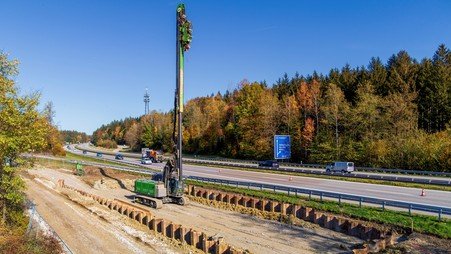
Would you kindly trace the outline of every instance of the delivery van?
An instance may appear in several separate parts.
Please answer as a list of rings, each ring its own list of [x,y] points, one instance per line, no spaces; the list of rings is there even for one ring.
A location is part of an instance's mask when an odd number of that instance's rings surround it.
[[[350,173],[354,171],[354,163],[352,162],[333,162],[335,163],[331,163],[326,166],[326,172],[337,172],[346,173]]]

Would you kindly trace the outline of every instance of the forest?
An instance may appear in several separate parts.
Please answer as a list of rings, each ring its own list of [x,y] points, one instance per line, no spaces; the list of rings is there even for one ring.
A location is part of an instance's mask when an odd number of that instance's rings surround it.
[[[73,130],[60,130],[61,141],[63,142],[75,144],[73,143],[85,143],[90,141],[90,138],[86,133]]]
[[[269,87],[266,82],[251,82],[244,80],[233,90],[192,99],[186,102],[183,123],[184,153],[251,159],[273,159],[273,136],[277,134],[291,134],[292,146],[292,162],[325,163],[338,160],[355,162],[357,166],[365,166],[443,171],[451,171],[451,55],[449,49],[442,43],[430,58],[425,58],[420,61],[413,58],[405,50],[394,54],[384,63],[377,57],[371,58],[367,66],[353,67],[346,65],[340,69],[334,67],[327,75],[314,72],[310,75],[302,76],[297,73],[291,77],[286,74]],[[172,145],[172,112],[162,112],[152,111],[147,115],[112,122],[102,126],[92,134],[92,143],[105,147],[115,147],[119,144],[126,144],[136,151],[145,146],[170,152]]]

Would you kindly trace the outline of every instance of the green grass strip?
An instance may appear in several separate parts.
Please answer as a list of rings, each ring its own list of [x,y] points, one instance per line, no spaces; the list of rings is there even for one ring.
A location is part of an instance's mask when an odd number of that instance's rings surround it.
[[[138,166],[130,164],[114,162],[109,160],[105,160],[100,158],[95,158],[81,155],[69,152],[66,152],[66,159],[79,161],[92,162],[99,163],[116,166],[124,166],[134,168],[142,168]]]
[[[447,186],[428,184],[413,183],[392,181],[369,179],[335,176],[331,175],[321,175],[292,172],[279,171],[262,169],[257,169],[245,168],[237,166],[224,166],[208,164],[199,163],[185,162],[185,164],[218,168],[224,168],[234,170],[248,171],[255,172],[261,172],[275,174],[280,174],[306,177],[315,178],[326,179],[344,181],[365,183],[386,185],[393,186],[425,189],[445,191],[451,191],[451,186]]]

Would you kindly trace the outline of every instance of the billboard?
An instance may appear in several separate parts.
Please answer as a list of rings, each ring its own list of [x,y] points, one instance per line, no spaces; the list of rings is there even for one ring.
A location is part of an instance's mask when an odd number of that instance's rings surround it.
[[[291,157],[291,140],[290,135],[275,135],[274,138],[274,158],[277,159],[290,159]]]

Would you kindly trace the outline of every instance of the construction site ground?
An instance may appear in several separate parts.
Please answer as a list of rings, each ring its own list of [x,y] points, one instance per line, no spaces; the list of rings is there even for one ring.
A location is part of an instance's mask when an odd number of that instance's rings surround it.
[[[124,200],[130,202],[133,196],[133,181],[141,176],[112,170],[89,167],[85,168],[86,174],[81,177],[74,175],[73,170],[36,167],[27,171],[27,194],[37,205],[38,211],[76,253],[100,253],[104,252],[113,253],[188,253],[197,251],[155,235],[143,226],[130,220],[126,217],[88,200],[76,200],[81,198],[69,193],[57,193],[56,184],[59,179],[63,179],[65,184],[81,190],[107,198]],[[196,203],[192,202],[187,206],[180,206],[172,204],[167,204],[161,209],[151,211],[156,217],[163,218],[203,232],[210,236],[217,237],[223,237],[227,243],[239,248],[246,249],[253,253],[349,253],[351,248],[356,244],[363,242],[359,239],[329,230],[321,228],[314,224],[306,223],[301,227],[289,225],[235,212],[218,209]],[[398,253],[399,249],[414,251],[426,246],[431,237],[418,234],[414,234],[391,253]],[[431,253],[440,253],[450,247],[448,240],[433,238],[435,245],[427,247]],[[72,203],[70,199],[77,201]]]
[[[218,237],[223,237],[227,243],[239,248],[246,249],[253,253],[316,253],[349,253],[351,248],[362,240],[322,228],[313,224],[306,223],[304,227],[291,226],[275,221],[260,219],[250,215],[244,215],[236,212],[221,210],[192,202],[187,206],[180,206],[172,204],[167,204],[161,209],[152,211],[156,217],[167,219],[179,224],[204,232],[209,236]],[[79,233],[86,231],[88,241],[82,240],[67,240],[68,244],[73,243],[76,249],[84,246],[112,249],[120,252],[129,245],[120,242],[117,236],[110,232],[120,233],[122,237],[127,239],[125,231],[112,224],[109,220],[103,221],[92,215],[87,211],[81,212],[82,208],[76,208],[67,200],[56,194],[40,196],[40,191],[53,192],[45,188],[43,184],[50,188],[55,188],[57,181],[63,179],[66,185],[107,198],[113,199],[115,198],[130,202],[133,195],[132,189],[134,180],[137,176],[111,170],[87,167],[85,176],[80,177],[73,174],[72,170],[42,168],[38,167],[27,172],[32,176],[27,182],[29,186],[27,193],[37,204],[38,210],[61,237],[66,241],[65,237],[79,238],[69,234],[73,230]],[[171,246],[160,240],[161,245],[153,246],[153,251],[158,252],[164,247],[176,252],[177,246]],[[59,210],[60,219],[56,218],[54,210]],[[149,248],[145,245],[138,244],[136,248]],[[46,219],[45,212],[50,214]],[[80,225],[73,228],[72,224]],[[83,250],[77,253],[85,253]],[[187,251],[179,248],[183,252]]]
[[[73,253],[186,253],[183,249],[174,246],[144,229],[140,228],[138,224],[117,213],[113,213],[108,209],[94,202],[77,197],[76,193],[67,193],[63,190],[58,190],[54,181],[50,178],[24,176],[27,187],[26,193],[29,199],[33,201],[36,205],[36,210],[63,240],[68,246]]]

